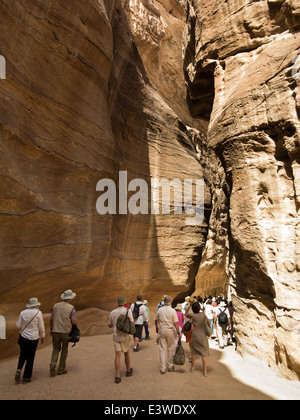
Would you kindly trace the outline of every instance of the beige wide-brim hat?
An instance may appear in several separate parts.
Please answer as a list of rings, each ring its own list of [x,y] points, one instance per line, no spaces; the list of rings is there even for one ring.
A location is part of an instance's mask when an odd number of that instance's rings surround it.
[[[41,305],[41,303],[39,302],[37,298],[30,298],[27,304],[26,303],[26,308],[33,308]]]
[[[181,304],[177,304],[177,307],[176,305],[175,310],[180,310],[181,312],[182,308],[182,305]]]
[[[68,289],[70,290],[67,290],[61,295],[61,299],[64,300],[70,300],[74,298],[75,298],[76,294],[77,293],[73,293],[72,290]]]
[[[143,302],[143,305],[147,305],[148,303],[147,299],[146,301],[145,299]]]

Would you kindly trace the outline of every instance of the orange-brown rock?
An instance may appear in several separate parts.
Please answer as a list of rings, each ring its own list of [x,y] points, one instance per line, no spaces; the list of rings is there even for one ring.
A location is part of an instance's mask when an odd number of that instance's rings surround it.
[[[96,330],[83,326],[83,334],[100,331],[109,310],[114,309],[117,296],[124,293],[130,303],[140,292],[154,307],[163,294],[187,293],[192,287],[207,233],[207,223],[197,226],[186,226],[186,215],[98,215],[96,203],[100,193],[96,191],[98,181],[107,177],[117,182],[120,171],[128,171],[128,180],[140,178],[150,184],[152,179],[202,179],[202,170],[197,157],[196,146],[201,134],[192,124],[185,101],[183,75],[177,62],[171,75],[168,60],[174,51],[176,57],[181,56],[181,38],[184,26],[183,9],[169,2],[180,18],[175,18],[160,3],[159,8],[170,19],[164,23],[163,52],[172,44],[173,52],[168,53],[159,73],[166,75],[166,81],[158,88],[159,79],[154,80],[150,61],[144,65],[131,30],[130,17],[125,3],[120,0],[90,0],[86,2],[35,1],[27,0],[20,2],[1,2],[1,52],[7,63],[7,78],[0,81],[0,189],[1,193],[0,216],[1,229],[0,238],[0,313],[6,317],[9,325],[7,344],[13,348],[15,342],[11,335],[19,312],[30,297],[37,296],[42,303],[42,311],[47,315],[64,290],[70,288],[77,292],[75,304],[78,311],[94,309]],[[172,83],[180,87],[179,99],[171,89]],[[152,25],[150,14],[139,25]],[[206,189],[206,203],[210,206],[210,192]],[[174,18],[179,21],[176,28],[171,27]]]
[[[300,19],[299,1],[223,1],[187,1],[187,24],[185,34],[185,72],[189,95],[190,110],[195,118],[206,118],[209,123],[207,136],[209,148],[213,149],[221,163],[220,178],[213,189],[222,193],[212,212],[207,244],[197,277],[196,286],[198,290],[207,289],[207,275],[226,272],[236,312],[235,316],[236,330],[239,351],[250,353],[265,360],[271,367],[277,367],[282,374],[294,379],[300,376],[299,340],[300,328],[300,301],[299,276],[300,266],[299,229],[300,147],[299,104],[299,71]]]

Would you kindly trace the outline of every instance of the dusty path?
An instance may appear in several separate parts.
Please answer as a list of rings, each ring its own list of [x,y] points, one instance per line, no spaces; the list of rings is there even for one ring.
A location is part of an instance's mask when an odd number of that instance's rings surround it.
[[[250,360],[244,360],[236,354],[233,347],[229,347],[224,350],[218,350],[215,344],[211,344],[207,378],[203,377],[201,369],[201,361],[197,358],[195,374],[190,373],[188,360],[184,367],[177,367],[175,372],[168,372],[164,375],[160,375],[159,368],[158,347],[155,341],[155,334],[151,328],[151,340],[142,342],[138,353],[130,352],[134,376],[127,378],[125,374],[125,365],[122,359],[122,382],[118,385],[114,383],[114,349],[111,335],[88,337],[83,337],[77,346],[69,349],[68,366],[69,373],[65,375],[49,378],[49,363],[51,355],[51,346],[41,347],[37,354],[34,370],[33,381],[26,385],[14,383],[14,375],[17,363],[16,357],[0,362],[0,400],[7,400],[71,400],[75,399],[84,400],[251,400],[268,400],[272,399],[283,400],[295,400],[300,399],[300,383],[288,381],[278,377],[267,368]],[[188,355],[188,347],[185,343],[186,354]]]

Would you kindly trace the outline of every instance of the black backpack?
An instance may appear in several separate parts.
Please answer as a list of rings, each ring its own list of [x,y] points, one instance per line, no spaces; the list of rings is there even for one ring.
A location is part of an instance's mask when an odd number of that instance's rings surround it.
[[[218,320],[220,325],[227,325],[228,323],[228,319],[227,315],[225,311],[227,310],[225,308],[223,312],[221,308],[220,309],[220,314],[218,316]]]
[[[69,334],[69,340],[67,340],[71,343],[74,343],[72,347],[73,347],[79,342],[80,338],[80,331],[77,326],[78,325],[73,325],[72,328],[71,332]]]
[[[133,315],[134,320],[137,320],[139,316],[139,310],[142,305],[143,304],[140,304],[134,303],[134,308],[132,313]]]

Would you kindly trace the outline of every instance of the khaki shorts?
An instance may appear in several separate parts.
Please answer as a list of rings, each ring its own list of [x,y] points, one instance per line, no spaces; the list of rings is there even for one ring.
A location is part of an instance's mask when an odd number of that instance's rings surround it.
[[[120,352],[127,353],[130,349],[130,336],[127,337],[127,338],[119,342],[114,341],[115,349],[116,352]]]

